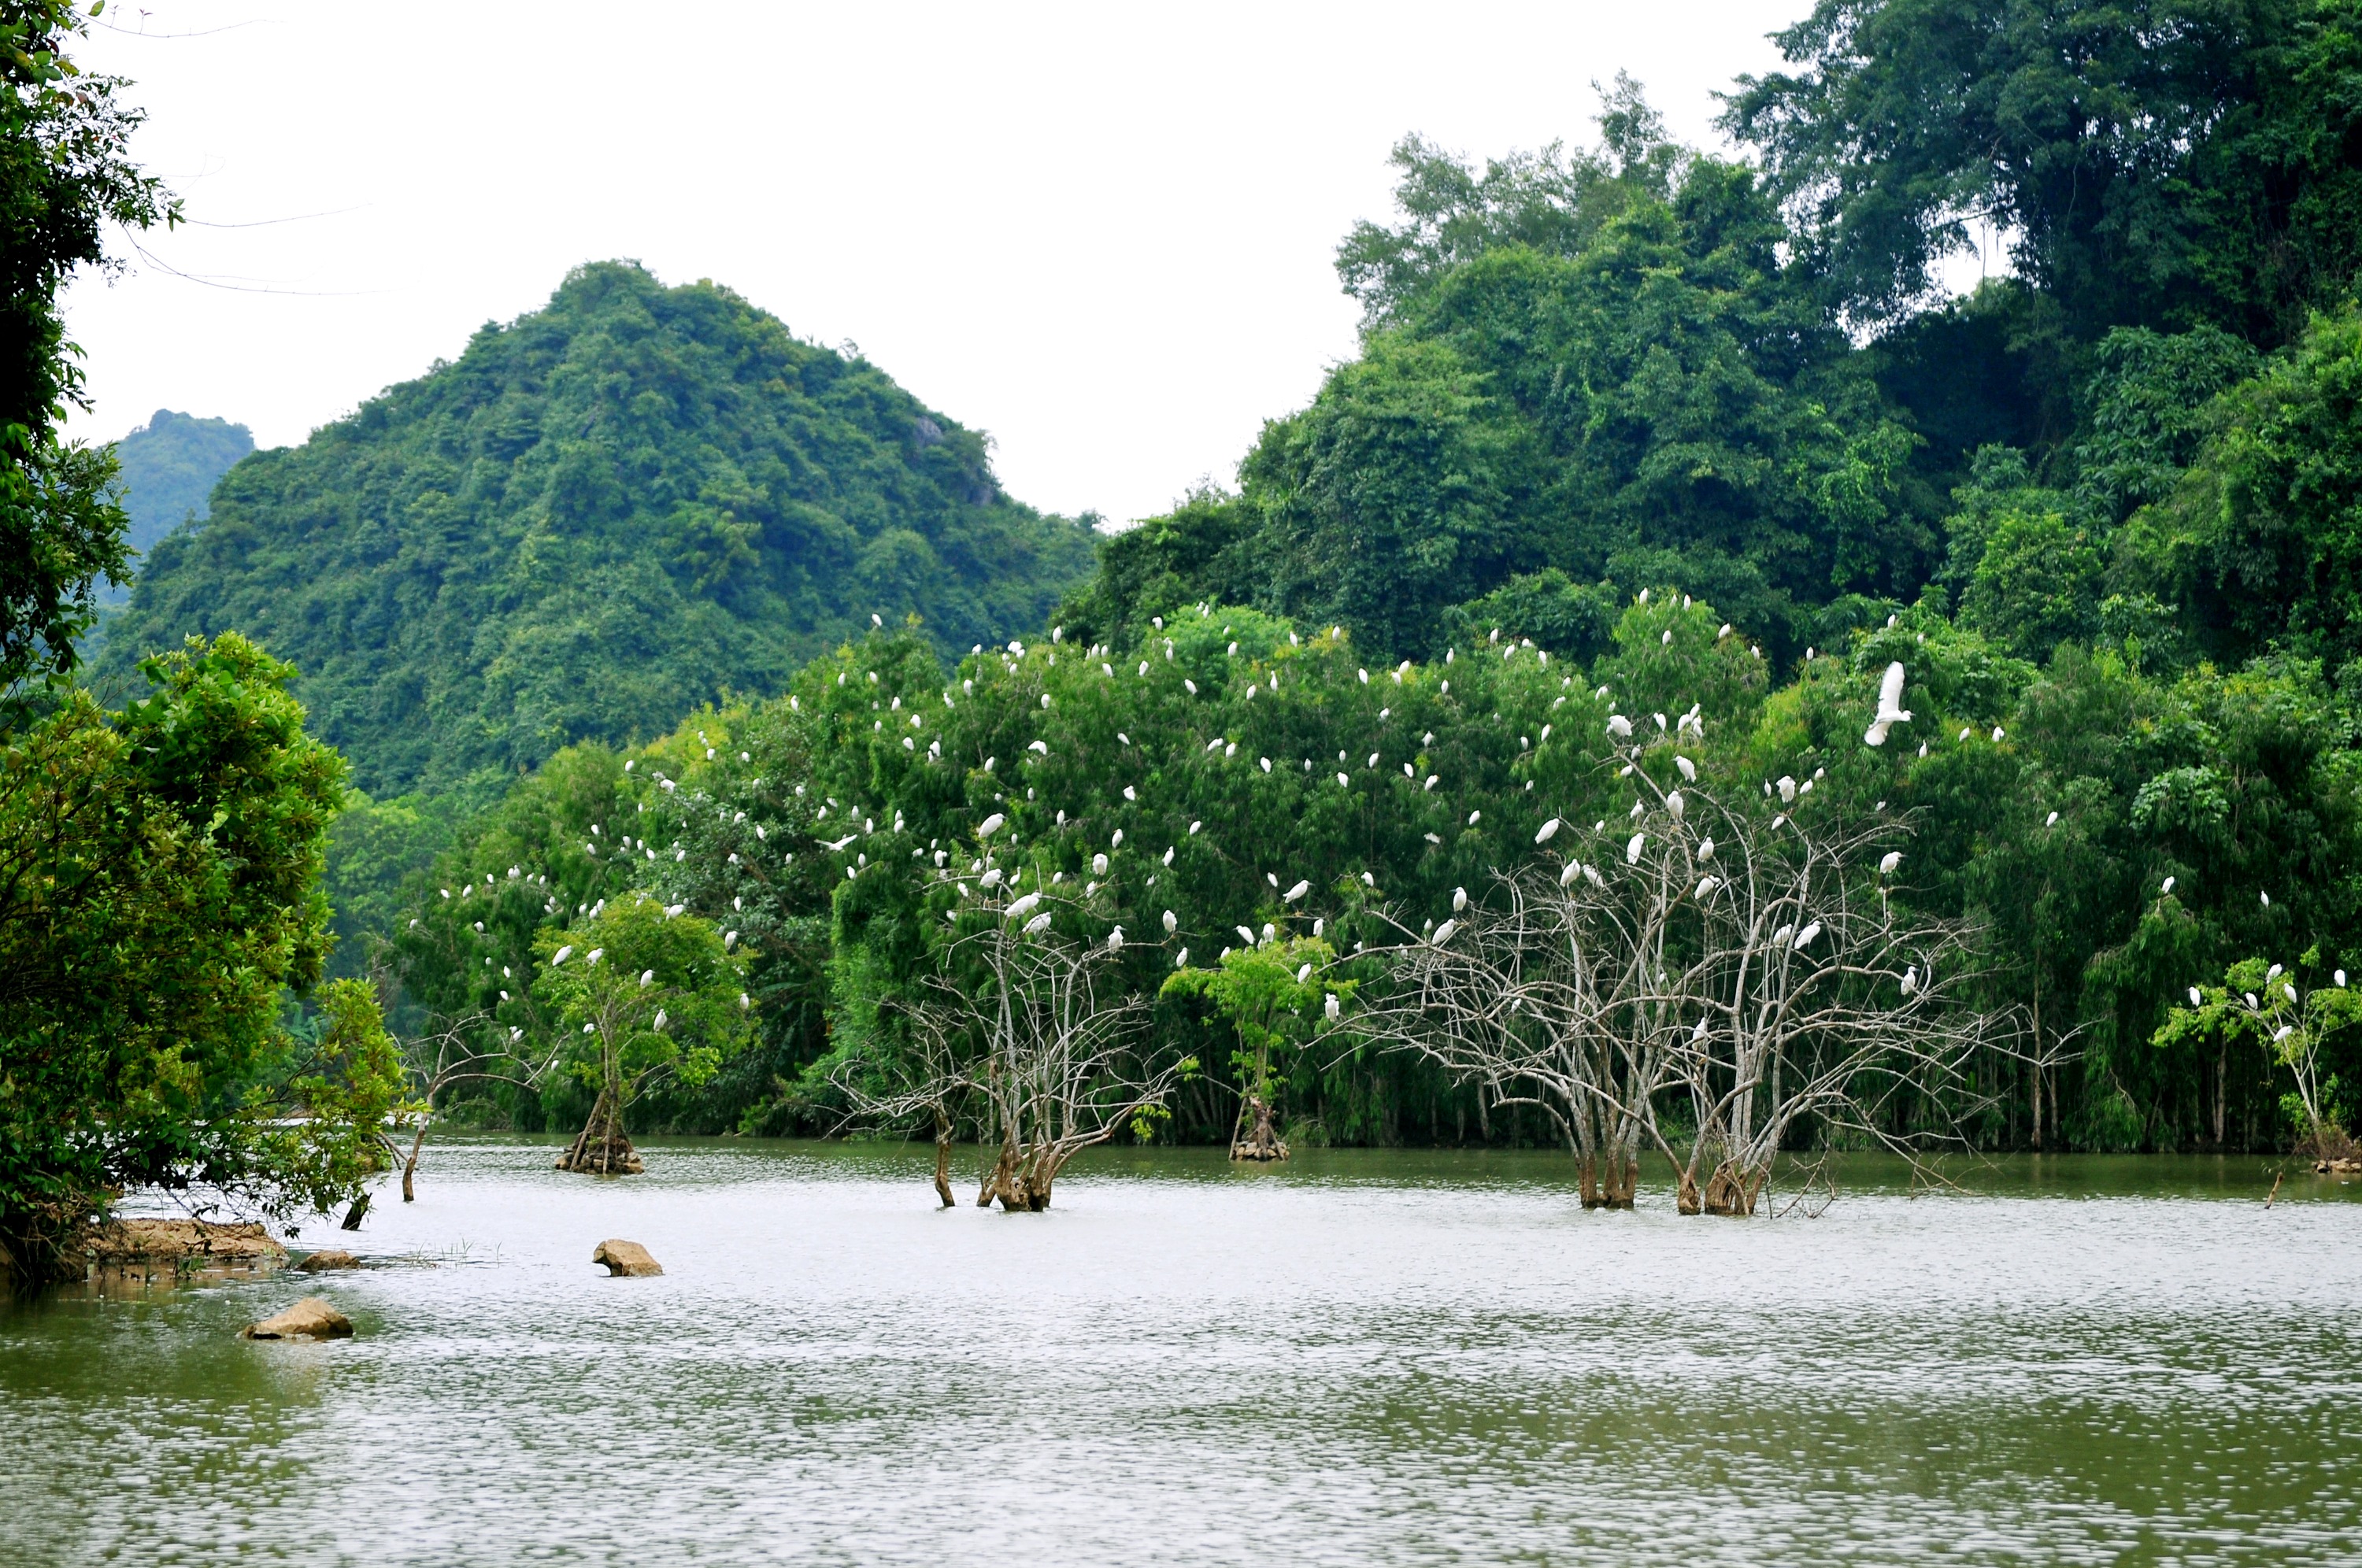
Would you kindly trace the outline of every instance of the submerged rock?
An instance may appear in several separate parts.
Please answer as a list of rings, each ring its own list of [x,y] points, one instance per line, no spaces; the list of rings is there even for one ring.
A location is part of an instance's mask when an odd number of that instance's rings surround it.
[[[635,1242],[611,1238],[599,1243],[594,1252],[593,1262],[606,1266],[611,1276],[660,1276],[664,1271],[645,1247]]]
[[[354,1331],[350,1320],[323,1297],[314,1297],[298,1301],[277,1315],[247,1327],[241,1337],[253,1340],[324,1339],[352,1336]]]
[[[177,1264],[188,1260],[207,1266],[277,1267],[287,1260],[286,1249],[270,1236],[261,1223],[218,1223],[185,1219],[118,1219],[100,1227],[88,1247],[91,1263],[102,1268],[135,1267],[145,1264]]]
[[[325,1249],[310,1253],[294,1265],[301,1272],[314,1273],[360,1268],[365,1264],[354,1254],[342,1249]]]

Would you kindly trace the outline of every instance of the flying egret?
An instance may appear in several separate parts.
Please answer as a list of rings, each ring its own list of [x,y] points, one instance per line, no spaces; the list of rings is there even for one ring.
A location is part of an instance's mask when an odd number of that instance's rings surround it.
[[[1882,746],[1892,725],[1910,722],[1913,714],[1900,706],[1905,678],[1905,668],[1900,661],[1889,663],[1882,678],[1876,715],[1864,734],[1864,744],[1873,747]]]

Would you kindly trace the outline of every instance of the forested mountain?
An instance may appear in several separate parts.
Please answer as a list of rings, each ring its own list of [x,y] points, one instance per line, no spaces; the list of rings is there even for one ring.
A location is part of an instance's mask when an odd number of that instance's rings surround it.
[[[123,505],[129,521],[125,542],[144,557],[165,535],[192,514],[201,521],[206,516],[208,496],[220,477],[255,447],[248,427],[217,417],[208,418],[161,409],[116,444]]]
[[[799,339],[780,322],[710,282],[668,289],[635,265],[605,262],[572,273],[542,311],[480,330],[459,359],[387,392],[298,447],[257,454],[225,479],[204,525],[163,541],[141,569],[130,608],[110,627],[105,664],[118,670],[192,633],[244,632],[297,664],[313,728],[349,756],[357,784],[380,795],[530,767],[570,742],[655,736],[696,705],[731,691],[776,691],[805,659],[871,619],[916,616],[944,650],[1029,629],[1090,564],[1087,526],[1042,515],[1000,494],[981,436],[927,409],[874,366]]]

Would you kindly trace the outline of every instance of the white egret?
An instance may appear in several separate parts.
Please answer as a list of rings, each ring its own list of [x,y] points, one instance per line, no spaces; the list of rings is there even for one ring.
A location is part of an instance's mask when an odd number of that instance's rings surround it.
[[[639,984],[642,989],[651,985],[655,977],[653,969],[644,970],[639,979]]]
[[[1902,851],[1889,851],[1879,862],[1879,871],[1882,876],[1892,875],[1898,867],[1903,857]]]
[[[1458,922],[1447,919],[1434,933],[1432,941],[1437,946],[1446,943],[1458,928]]]
[[[1174,911],[1167,909],[1163,912],[1162,922],[1164,930],[1169,935],[1177,930],[1177,918]]]
[[[2046,822],[2046,827],[2054,827],[2059,819],[2059,812],[2054,810],[2048,813]]]
[[[1864,744],[1873,747],[1882,746],[1892,725],[1910,722],[1913,714],[1900,706],[1905,678],[1905,669],[1901,662],[1891,662],[1883,674],[1875,717],[1864,734]]]
[[[1173,865],[1176,852],[1176,846],[1169,846],[1162,857],[1162,864],[1168,868]]]
[[[1686,801],[1681,792],[1677,790],[1669,793],[1665,800],[1667,809],[1675,821],[1682,821],[1685,817]]]
[[[1242,943],[1249,946],[1254,945],[1255,934],[1252,927],[1242,924],[1233,927],[1241,935]]]
[[[1005,823],[1006,818],[1002,813],[995,812],[987,817],[978,826],[978,837],[988,838],[1001,828]]]
[[[1300,900],[1309,890],[1311,885],[1308,879],[1300,879],[1283,895],[1284,902],[1291,903]]]
[[[2003,727],[1996,725],[1991,734],[1992,742],[1998,743],[2003,739],[2005,732]]]
[[[1561,819],[1553,817],[1541,825],[1536,834],[1534,841],[1538,845],[1547,844],[1557,833],[1562,825]]]
[[[1124,934],[1121,927],[1118,925],[1111,930],[1107,941],[1107,948],[1109,953],[1119,953],[1124,944]]]
[[[1022,919],[1040,904],[1043,896],[1037,891],[1021,896],[1010,904],[1006,912],[1008,917],[1012,920]]]
[[[1704,899],[1710,895],[1720,884],[1720,879],[1709,874],[1701,878],[1695,889],[1695,898]]]
[[[1903,994],[1908,996],[1915,994],[1918,988],[1917,968],[1914,966],[1907,968],[1901,984]]]
[[[1632,727],[1629,720],[1621,714],[1611,714],[1606,723],[1608,733],[1619,739],[1629,738],[1632,733]]]
[[[1092,869],[1095,877],[1105,877],[1109,867],[1109,857],[1105,853],[1095,854],[1092,862]]]
[[[2334,971],[2333,977],[2334,984],[2341,988],[2345,988],[2347,983],[2346,972],[2340,967]]]
[[[1645,844],[1645,834],[1634,833],[1626,845],[1625,856],[1628,865],[1637,865]]]
[[[1685,782],[1694,782],[1696,778],[1696,767],[1693,761],[1684,756],[1677,754],[1673,759]]]
[[[1300,986],[1308,980],[1313,967],[1312,963],[1305,962],[1297,970],[1296,976],[1296,983]]]
[[[2169,875],[2163,881],[2160,890],[2162,894],[2170,894],[2176,883],[2176,878]]]
[[[1472,812],[1467,819],[1467,825],[1473,826],[1481,818],[1481,810]]]
[[[1049,926],[1053,919],[1052,911],[1044,911],[1035,916],[1026,923],[1023,929],[1024,934],[1030,936],[1038,935]]]
[[[1776,782],[1776,788],[1783,803],[1793,804],[1797,796],[1796,781],[1793,777],[1783,775]]]
[[[1697,1022],[1692,1035],[1693,1042],[1704,1042],[1709,1032],[1709,1021],[1702,1016]]]
[[[1336,993],[1326,993],[1324,1008],[1326,1020],[1332,1022],[1338,1021],[1341,1011],[1340,999]]]
[[[1802,953],[1807,944],[1821,933],[1821,922],[1816,921],[1796,933],[1796,951]]]
[[[569,944],[561,946],[552,957],[550,966],[554,968],[561,966],[575,949]]]
[[[1202,826],[1202,821],[1193,821],[1189,826],[1188,832],[1190,835],[1196,835],[1200,830]]]
[[[1175,968],[1187,966],[1189,955],[1189,949],[1185,945],[1179,950],[1175,959]]]
[[[1700,861],[1710,861],[1714,858],[1716,851],[1716,843],[1710,836],[1702,840],[1695,855]]]

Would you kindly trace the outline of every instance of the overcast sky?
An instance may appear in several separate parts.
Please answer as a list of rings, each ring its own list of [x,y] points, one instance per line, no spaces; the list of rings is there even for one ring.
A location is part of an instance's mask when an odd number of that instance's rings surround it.
[[[1204,476],[1228,482],[1263,420],[1302,405],[1354,343],[1355,307],[1338,291],[1330,257],[1351,223],[1390,212],[1389,147],[1412,130],[1473,156],[1593,138],[1594,82],[1630,70],[1681,136],[1711,144],[1715,89],[1778,62],[1764,36],[1805,10],[1805,0],[1660,0],[1655,4],[1052,5],[470,6],[116,2],[82,54],[85,65],[128,75],[150,117],[135,151],[184,197],[194,226],[146,237],[119,281],[77,282],[69,307],[96,403],[76,433],[112,439],[162,406],[247,423],[263,446],[286,444],[462,348],[472,329],[538,307],[570,267],[590,259],[636,258],[668,283],[712,277],[820,342],[851,341],[923,401],[995,438],[1002,483],[1033,505],[1122,520],[1155,513]]]

